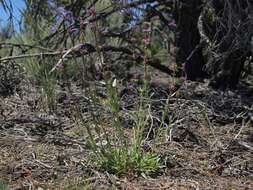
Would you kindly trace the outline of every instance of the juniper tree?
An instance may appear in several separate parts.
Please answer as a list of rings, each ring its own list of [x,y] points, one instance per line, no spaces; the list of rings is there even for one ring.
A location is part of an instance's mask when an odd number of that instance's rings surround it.
[[[74,1],[66,0],[56,0],[46,1],[38,0],[34,1],[26,0],[27,7],[24,11],[24,33],[28,31],[33,34],[34,39],[37,39],[40,45],[54,49],[67,49],[77,44],[81,43],[94,48],[85,49],[86,53],[94,53],[100,50],[108,60],[119,65],[124,65],[125,62],[143,64],[144,58],[147,64],[168,74],[173,74],[177,76],[185,75],[188,80],[199,80],[209,77],[212,85],[218,88],[236,87],[244,67],[245,60],[249,58],[251,54],[251,47],[253,11],[253,6],[251,1],[243,0],[178,0],[174,1],[168,0],[138,0],[134,1],[130,0],[118,1],[78,0]],[[59,19],[55,14],[57,7],[63,7],[66,12],[71,14],[71,24]],[[96,48],[97,45],[89,31],[95,21],[99,26],[99,48]],[[149,34],[149,39],[151,41],[144,52],[147,35],[143,32],[143,26],[149,22],[152,28]],[[174,52],[178,68],[174,71],[168,64],[167,58],[172,56]],[[44,32],[48,25],[56,26],[53,32],[45,34],[37,28],[42,28]],[[96,15],[91,16],[90,12],[92,7],[96,7]],[[84,38],[80,38],[80,33],[83,33]],[[80,53],[75,55],[80,57]],[[4,0],[0,1],[3,5]]]

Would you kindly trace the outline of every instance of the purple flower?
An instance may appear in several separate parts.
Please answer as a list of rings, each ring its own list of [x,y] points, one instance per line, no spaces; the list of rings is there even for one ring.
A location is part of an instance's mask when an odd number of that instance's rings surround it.
[[[66,95],[63,101],[63,104],[66,105],[70,103],[70,100]]]
[[[80,44],[82,43],[75,45],[75,47],[74,48],[78,51],[84,50],[85,48],[85,44]]]
[[[71,28],[73,29],[69,29],[68,31],[70,35],[76,36],[78,33],[80,31],[76,28]]]
[[[73,13],[71,11],[67,11],[64,18],[66,19],[64,20],[66,20],[73,23],[74,21]]]
[[[143,32],[147,32],[145,33],[151,32],[151,23],[149,22],[145,22],[143,26]]]
[[[172,28],[176,28],[177,26],[176,22],[174,21],[176,20],[172,20],[169,24],[168,22],[168,26]]]
[[[145,45],[149,45],[150,43],[150,38],[147,37],[142,40]]]
[[[87,21],[81,20],[80,23],[80,28],[83,29],[90,23]]]
[[[109,33],[109,28],[107,26],[105,29],[104,27],[101,31],[100,30],[101,34],[105,35]]]
[[[143,29],[143,33],[144,32],[146,33],[151,32],[151,28],[147,28],[149,29]]]
[[[56,13],[54,14],[59,15],[65,15],[66,14],[66,10],[64,6],[62,5],[58,7],[57,7],[55,11]]]
[[[86,46],[86,44],[77,44],[75,47],[75,49],[81,53],[81,54],[85,54],[88,53]]]
[[[86,43],[81,44],[83,43],[79,44],[78,44],[74,46],[75,51],[77,51],[82,54],[86,54],[90,52],[95,52],[96,50],[94,46],[90,44]]]
[[[93,6],[88,10],[88,13],[93,17],[97,16],[96,15],[96,8],[97,7]]]
[[[84,46],[86,45],[79,43],[81,44],[77,44],[75,47],[75,49],[79,49],[83,47]]]
[[[52,26],[50,30],[52,32],[50,33],[55,33],[57,31],[57,27],[56,26]]]
[[[63,18],[65,20],[70,22],[71,23],[75,22],[74,21],[73,13],[70,11],[66,10],[64,6],[62,4],[61,6],[57,7],[55,11],[55,15],[58,17]]]
[[[71,35],[75,35],[80,31],[73,25],[68,28],[68,33]]]
[[[96,21],[92,21],[94,22],[90,22],[89,24],[91,28],[96,28]]]
[[[56,68],[60,70],[64,69],[65,66],[62,62],[61,64],[57,64],[56,67]]]

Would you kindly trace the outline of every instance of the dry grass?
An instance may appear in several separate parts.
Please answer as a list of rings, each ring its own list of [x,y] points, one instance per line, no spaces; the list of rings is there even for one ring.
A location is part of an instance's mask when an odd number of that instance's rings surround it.
[[[143,175],[138,176],[130,172],[126,175],[120,177],[101,171],[93,165],[89,158],[91,153],[87,148],[87,132],[71,115],[75,103],[81,104],[85,110],[85,96],[80,88],[74,86],[75,92],[68,105],[58,104],[58,109],[53,113],[49,113],[33,105],[41,98],[35,89],[30,88],[29,94],[24,90],[22,100],[17,94],[0,100],[6,114],[1,120],[0,137],[0,180],[6,182],[11,189],[69,189],[204,189],[252,189],[253,167],[253,151],[240,142],[244,142],[251,146],[253,141],[249,136],[253,133],[252,122],[246,116],[251,106],[246,101],[251,101],[249,96],[247,100],[235,93],[225,94],[210,89],[205,84],[195,83],[186,83],[169,101],[169,114],[171,130],[161,130],[160,136],[154,139],[151,134],[143,148],[144,151],[153,150],[160,155],[163,166],[158,174],[147,176]],[[153,120],[153,128],[152,133],[157,131],[159,123],[157,119],[161,116],[160,111],[165,102],[166,95],[163,90],[156,88],[151,103],[151,113]],[[136,99],[135,90],[126,89],[122,105],[126,109],[134,109],[135,106],[129,107]],[[131,136],[131,121],[122,110],[121,116],[125,124],[125,136]],[[105,112],[103,116],[105,129],[112,135],[116,132],[110,126],[110,116]],[[83,112],[88,121],[90,120],[89,113]],[[30,98],[31,96],[39,98],[38,100]]]

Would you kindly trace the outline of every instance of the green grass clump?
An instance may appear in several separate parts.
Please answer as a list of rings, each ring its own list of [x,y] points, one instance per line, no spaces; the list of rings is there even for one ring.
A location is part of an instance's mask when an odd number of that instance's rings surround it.
[[[31,79],[41,87],[43,98],[48,108],[51,110],[55,109],[56,103],[56,90],[55,92],[57,81],[57,75],[54,73],[50,73],[50,69],[51,70],[54,63],[53,61],[45,58],[45,59],[40,60],[40,62],[32,58],[31,59],[27,59],[27,62],[23,65],[27,74],[29,75]]]
[[[105,153],[99,161],[99,166],[104,170],[110,173],[112,173],[118,175],[123,175],[128,173],[131,172],[139,174],[142,173],[149,174],[158,170],[160,166],[160,161],[158,156],[154,154],[150,153],[142,153],[140,150],[134,149],[130,144],[127,150],[127,147],[119,147],[115,148],[110,151],[106,151]]]
[[[145,142],[145,138],[144,131],[148,124],[148,118],[147,113],[149,112],[145,109],[148,107],[144,101],[144,99],[146,88],[145,84],[140,91],[140,102],[139,109],[130,114],[135,120],[135,124],[132,129],[130,137],[127,137],[124,132],[124,128],[121,122],[120,115],[120,100],[117,94],[117,89],[116,80],[115,80],[107,85],[107,99],[106,103],[112,116],[111,125],[115,130],[115,134],[111,134],[107,132],[105,128],[102,120],[94,115],[101,115],[97,113],[94,114],[93,125],[83,123],[87,130],[89,138],[89,148],[92,150],[94,163],[102,170],[114,174],[121,176],[122,175],[126,175],[130,172],[138,175],[143,173],[147,175],[158,171],[161,165],[160,159],[158,155],[151,151],[147,152],[143,151],[142,146]],[[98,100],[96,98],[93,93],[93,97],[94,103]],[[99,142],[96,140],[99,139]]]

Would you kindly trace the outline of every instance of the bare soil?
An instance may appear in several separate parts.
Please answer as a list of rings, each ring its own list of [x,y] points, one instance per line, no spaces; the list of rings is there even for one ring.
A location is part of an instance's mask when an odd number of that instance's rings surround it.
[[[46,106],[45,99],[41,93],[40,88],[24,79],[19,92],[12,95],[0,97],[0,188],[4,189],[4,184],[8,185],[7,189],[51,189],[141,189],[145,190],[160,189],[253,189],[253,93],[243,85],[236,91],[228,91],[224,92],[211,89],[206,83],[190,82],[184,82],[180,88],[171,92],[171,79],[161,78],[152,78],[150,94],[152,94],[151,103],[151,110],[154,120],[154,132],[159,124],[158,119],[161,115],[161,110],[164,106],[169,93],[168,119],[171,130],[163,138],[156,140],[150,135],[147,141],[147,148],[154,148],[161,158],[163,166],[158,174],[147,176],[143,175],[139,176],[130,173],[120,177],[101,171],[93,167],[88,158],[90,154],[86,147],[87,135],[83,126],[73,116],[75,105],[81,105],[83,114],[88,123],[91,119],[87,103],[86,91],[75,83],[71,84],[71,95],[67,88],[61,86],[57,90],[57,105],[55,111],[49,111]],[[129,110],[134,108],[137,103],[139,83],[133,80],[119,86],[119,92],[122,110]],[[122,119],[126,131],[131,132],[131,120],[125,116],[122,111]],[[103,100],[106,96],[104,86],[100,85],[98,89],[101,100],[100,109],[103,109]],[[104,116],[105,126],[110,120],[110,115],[104,110]],[[114,131],[108,127],[108,130]]]

